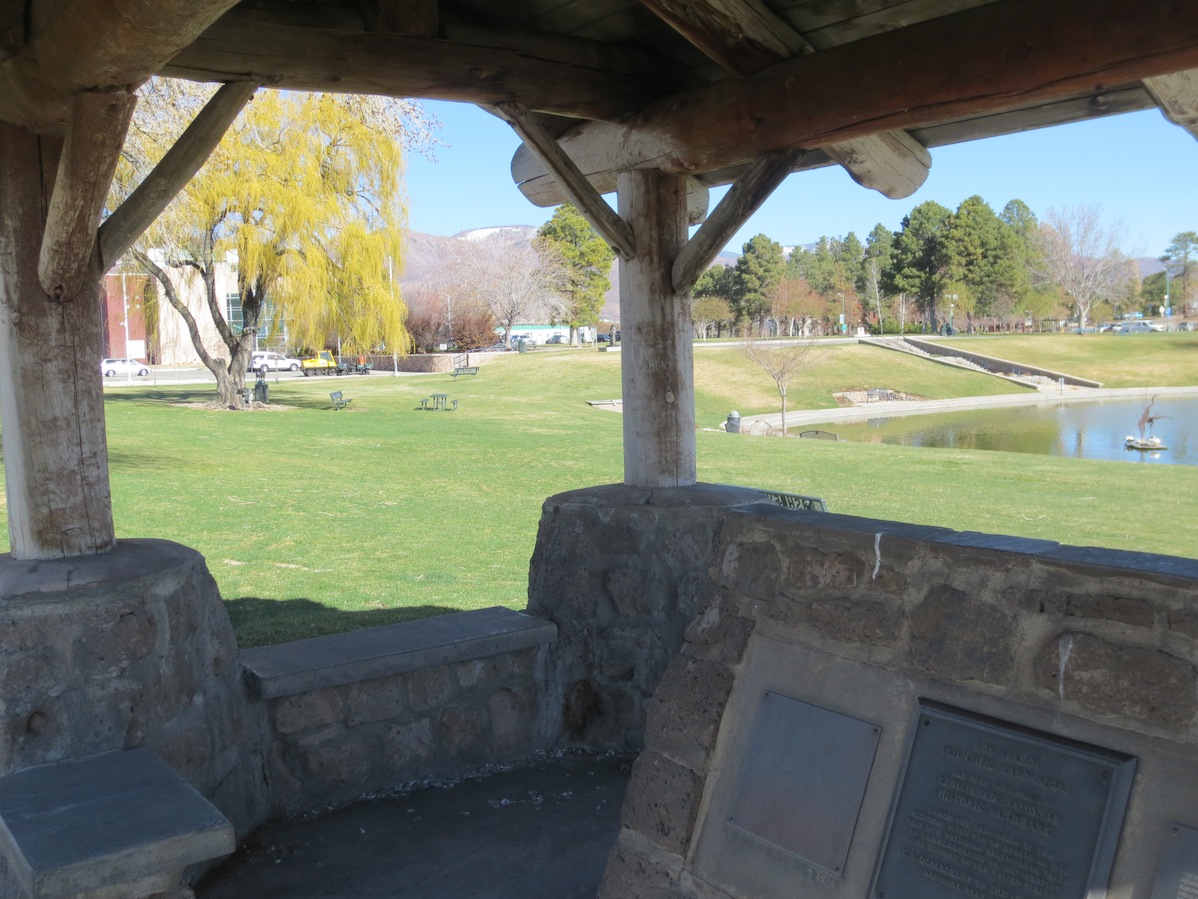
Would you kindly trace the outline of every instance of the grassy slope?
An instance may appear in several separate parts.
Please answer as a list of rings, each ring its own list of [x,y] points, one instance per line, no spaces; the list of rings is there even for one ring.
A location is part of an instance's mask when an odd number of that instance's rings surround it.
[[[986,354],[1096,380],[1111,388],[1150,386],[1186,386],[1198,384],[1198,332],[1190,333],[1158,333],[1123,335],[1099,334],[1077,335],[1020,335],[955,339],[945,342]]]
[[[107,408],[117,534],[174,539],[203,551],[229,605],[244,646],[453,610],[503,603],[522,608],[541,502],[557,492],[622,479],[621,416],[586,405],[586,401],[620,396],[618,353],[542,352],[498,358],[474,378],[453,382],[445,375],[304,380],[272,384],[272,399],[292,410],[244,415],[175,405],[209,399],[210,390],[134,388],[110,392]],[[835,511],[951,527],[1192,556],[1198,555],[1190,524],[1198,512],[1198,467],[1135,466],[1010,454],[742,438],[702,430],[699,435],[700,478],[824,496]],[[855,386],[884,386],[935,397],[1011,390],[1004,382],[887,352],[852,346],[828,348],[792,391],[791,406],[832,406],[831,391]],[[733,351],[696,352],[699,427],[715,427],[733,407],[746,414],[776,409],[772,383]],[[461,402],[455,413],[416,412],[421,396],[444,391]],[[349,411],[333,413],[327,399],[334,388],[355,399]]]

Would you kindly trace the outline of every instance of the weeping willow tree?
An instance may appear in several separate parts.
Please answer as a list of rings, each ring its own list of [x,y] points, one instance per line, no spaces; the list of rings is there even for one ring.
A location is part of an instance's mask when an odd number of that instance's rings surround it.
[[[430,124],[417,104],[368,97],[260,91],[238,118],[205,165],[131,251],[137,265],[157,279],[164,297],[183,319],[198,356],[217,379],[218,402],[232,404],[245,381],[250,353],[267,308],[287,324],[289,345],[319,348],[334,345],[358,353],[385,346],[388,352],[405,352],[409,342],[397,277],[402,268],[405,213],[401,192],[404,144],[429,146]],[[195,86],[157,80],[148,83],[114,190],[127,193],[143,170],[152,166],[204,99]],[[230,322],[224,294],[218,294],[218,268],[235,266],[241,322]],[[185,300],[198,292],[203,308],[193,309]]]

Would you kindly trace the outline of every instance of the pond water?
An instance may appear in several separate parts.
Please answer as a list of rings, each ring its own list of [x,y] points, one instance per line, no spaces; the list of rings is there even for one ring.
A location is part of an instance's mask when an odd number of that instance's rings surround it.
[[[1164,416],[1155,422],[1151,433],[1163,439],[1167,450],[1146,452],[1125,449],[1125,436],[1138,434],[1137,422],[1148,399],[1064,403],[958,412],[879,418],[860,423],[807,426],[829,430],[848,440],[926,447],[991,450],[1122,461],[1143,464],[1198,464],[1198,397],[1158,397],[1153,406],[1153,415]]]

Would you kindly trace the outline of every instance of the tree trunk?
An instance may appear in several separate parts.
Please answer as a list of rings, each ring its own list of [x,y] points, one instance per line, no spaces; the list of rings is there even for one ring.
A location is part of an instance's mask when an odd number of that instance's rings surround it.
[[[99,307],[101,273],[93,255],[91,275],[75,295],[54,300],[43,291],[38,276],[39,250],[62,143],[60,139],[38,136],[15,126],[0,123],[0,305],[0,404],[11,553],[17,559],[49,559],[105,553],[115,545],[109,482],[101,373],[102,337]]]

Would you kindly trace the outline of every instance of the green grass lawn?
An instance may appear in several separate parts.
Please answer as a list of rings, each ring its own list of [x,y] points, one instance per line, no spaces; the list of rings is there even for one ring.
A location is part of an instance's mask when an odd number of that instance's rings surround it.
[[[186,406],[210,399],[212,389],[135,387],[110,390],[106,403],[114,507],[118,536],[162,536],[203,552],[230,608],[242,645],[248,646],[499,603],[521,609],[526,602],[527,572],[543,500],[557,492],[622,480],[621,417],[589,406],[586,401],[620,397],[619,353],[540,350],[503,356],[484,366],[477,377],[452,381],[448,376],[323,378],[271,383],[271,399],[287,411],[239,413]],[[1198,466],[1143,466],[1012,454],[741,437],[712,431],[733,408],[750,415],[778,409],[772,382],[734,350],[696,351],[699,478],[821,496],[835,512],[1094,545],[1198,557],[1192,522],[1198,514]],[[827,346],[791,390],[791,407],[831,408],[833,391],[877,385],[935,398],[1022,390],[997,379],[863,346]],[[420,413],[418,400],[437,390],[460,400],[456,413]],[[332,412],[327,394],[337,388],[354,400],[349,410]],[[987,353],[1035,361],[997,344]],[[1044,356],[1064,353],[1047,340],[1034,348]],[[1139,338],[1110,338],[1110,346],[1132,346]],[[1052,340],[1092,343],[1072,335]]]

